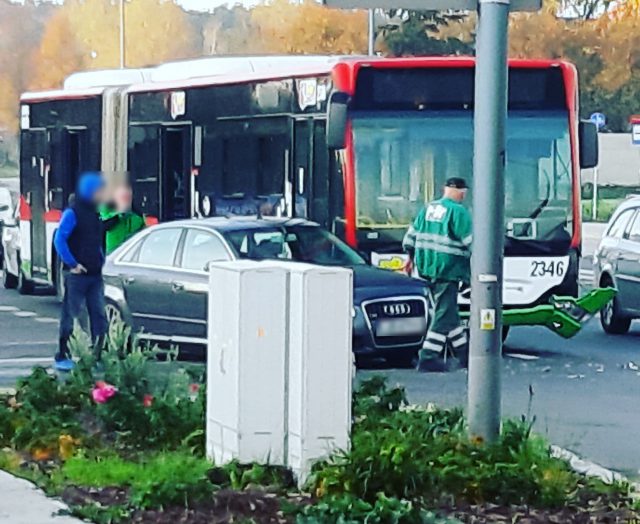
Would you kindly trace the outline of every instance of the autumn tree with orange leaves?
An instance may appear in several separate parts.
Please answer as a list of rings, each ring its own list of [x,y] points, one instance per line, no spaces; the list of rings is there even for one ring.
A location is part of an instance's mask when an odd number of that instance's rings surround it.
[[[67,0],[56,11],[48,25],[39,48],[33,57],[33,80],[30,87],[39,89],[59,86],[64,78],[71,72],[81,70],[117,68],[119,64],[119,6],[109,0]],[[193,31],[183,10],[175,2],[156,0],[128,0],[125,4],[126,63],[127,67],[143,67],[171,60],[196,56],[198,51],[193,44]]]
[[[255,37],[263,47],[263,53],[300,54],[336,54],[365,53],[367,48],[367,14],[362,11],[353,11],[327,8],[314,0],[304,0],[294,3],[287,0],[274,0],[270,3],[257,6],[251,11],[251,19],[257,31]]]

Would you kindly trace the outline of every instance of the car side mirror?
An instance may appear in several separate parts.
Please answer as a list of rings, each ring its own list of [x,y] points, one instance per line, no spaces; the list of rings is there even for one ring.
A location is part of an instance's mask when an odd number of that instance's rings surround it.
[[[335,150],[344,149],[346,140],[345,139],[347,124],[347,115],[349,96],[345,93],[337,91],[331,94],[328,104],[327,115],[326,140],[328,149]]]
[[[212,259],[207,261],[204,266],[203,269],[205,272],[209,272],[210,266],[211,263],[216,262],[224,262],[229,260],[225,258],[219,258],[217,259]]]
[[[580,167],[583,169],[593,168],[597,167],[599,160],[598,131],[596,124],[590,121],[581,121],[579,124],[579,153]]]

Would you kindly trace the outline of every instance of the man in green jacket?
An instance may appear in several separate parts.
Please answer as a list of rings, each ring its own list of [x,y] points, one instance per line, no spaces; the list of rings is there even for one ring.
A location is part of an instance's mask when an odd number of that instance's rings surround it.
[[[131,189],[125,186],[120,186],[114,190],[112,202],[100,208],[100,217],[103,223],[105,231],[105,240],[106,254],[109,254],[136,233],[145,227],[145,221],[143,216],[131,210]]]
[[[404,237],[403,246],[409,257],[406,269],[410,274],[415,270],[420,277],[429,282],[430,292],[434,308],[425,342],[420,354],[418,371],[446,371],[445,353],[448,343],[454,351],[461,349],[467,342],[466,332],[460,322],[457,299],[460,282],[468,284],[470,279],[471,215],[462,203],[466,195],[467,185],[464,179],[455,177],[446,181],[443,197],[431,202],[421,210]]]

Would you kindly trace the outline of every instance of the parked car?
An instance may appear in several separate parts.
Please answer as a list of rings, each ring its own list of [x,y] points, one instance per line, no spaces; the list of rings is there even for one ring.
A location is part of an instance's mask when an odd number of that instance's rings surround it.
[[[12,197],[10,192],[8,188],[4,187],[0,187],[0,234],[1,234],[4,222],[10,222],[12,217],[13,211]],[[0,242],[0,264],[2,263],[2,258],[3,250],[2,245]]]
[[[20,285],[20,237],[18,211],[17,205],[7,217],[3,217],[0,221],[0,259],[2,263],[3,275],[3,284],[6,289],[14,289]]]
[[[623,334],[629,331],[632,319],[640,318],[640,196],[631,196],[621,203],[612,216],[593,258],[595,286],[614,286],[618,291],[617,295],[600,314],[601,324],[605,332],[612,334]]]
[[[252,218],[210,218],[164,223],[144,230],[115,251],[108,259],[104,271],[108,318],[112,321],[121,319],[151,340],[204,349],[206,337],[208,274],[206,269],[209,262],[242,259],[284,259],[326,265],[337,265],[352,268],[354,277],[353,348],[357,356],[376,355],[391,359],[397,364],[408,364],[422,346],[426,332],[426,290],[424,283],[406,276],[370,266],[359,254],[333,235],[314,223],[300,219]]]

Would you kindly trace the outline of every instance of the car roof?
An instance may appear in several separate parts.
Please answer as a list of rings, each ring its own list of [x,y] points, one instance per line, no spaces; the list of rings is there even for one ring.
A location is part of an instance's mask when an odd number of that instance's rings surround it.
[[[631,194],[626,197],[617,207],[611,217],[611,219],[617,216],[623,211],[632,208],[636,208],[640,206],[640,195],[635,194]]]
[[[195,226],[209,228],[221,232],[245,230],[252,229],[272,229],[276,227],[308,226],[319,227],[319,224],[300,218],[277,217],[238,216],[231,217],[218,217],[186,219],[166,222],[157,225],[155,228],[177,227],[184,227]]]

